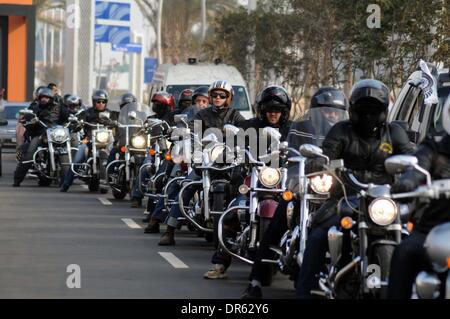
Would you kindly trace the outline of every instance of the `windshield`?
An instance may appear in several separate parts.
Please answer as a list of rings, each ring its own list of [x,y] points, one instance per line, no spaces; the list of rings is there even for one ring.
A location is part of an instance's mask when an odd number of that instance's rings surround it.
[[[145,122],[147,117],[151,115],[150,108],[146,105],[138,103],[127,103],[121,110],[119,116],[119,120],[118,120],[121,125],[137,125],[141,126]],[[120,126],[118,130],[119,141],[120,145],[126,145],[126,128]],[[131,138],[134,134],[138,133],[141,129],[139,126],[135,128],[129,128],[129,137]]]
[[[442,124],[442,111],[446,101],[450,96],[450,86],[448,87],[443,87],[439,89],[438,90],[438,94],[439,100],[438,104],[434,106],[433,114],[432,115],[430,120],[431,120],[429,131],[429,133],[433,136],[437,136],[442,135],[446,132],[445,131]]]
[[[233,86],[235,94],[232,105],[233,108],[242,111],[250,111],[250,107],[248,101],[248,96],[245,87],[241,86]],[[175,104],[178,105],[178,98],[181,92],[186,89],[190,89],[194,91],[201,86],[205,86],[209,87],[209,85],[171,85],[167,87],[166,91],[174,96],[175,100]]]
[[[315,108],[308,110],[304,116],[292,124],[289,132],[288,139],[289,147],[298,150],[302,144],[313,144],[317,146],[321,146],[323,141],[331,128],[338,122],[348,119],[348,112],[337,108],[325,107],[321,107],[319,108]]]

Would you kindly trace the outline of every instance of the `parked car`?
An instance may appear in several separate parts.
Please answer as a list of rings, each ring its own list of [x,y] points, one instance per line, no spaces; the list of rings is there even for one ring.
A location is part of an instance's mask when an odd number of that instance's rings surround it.
[[[439,140],[445,133],[442,124],[442,111],[446,101],[450,94],[450,76],[449,69],[443,69],[439,70],[435,69],[431,71],[437,82],[437,90],[439,101],[437,104],[430,104],[424,103],[424,93],[419,84],[422,78],[422,71],[416,71],[410,76],[391,109],[389,115],[389,121],[394,121],[402,123],[407,129],[411,141],[415,143],[421,143],[427,134],[434,136]]]
[[[4,111],[0,114],[0,118],[7,119],[8,123],[5,127],[0,127],[0,138],[3,142],[3,146],[15,147],[17,142],[16,131],[17,121],[19,117],[19,113],[20,111],[29,107],[30,103],[24,102],[19,103],[5,103],[4,107]]]

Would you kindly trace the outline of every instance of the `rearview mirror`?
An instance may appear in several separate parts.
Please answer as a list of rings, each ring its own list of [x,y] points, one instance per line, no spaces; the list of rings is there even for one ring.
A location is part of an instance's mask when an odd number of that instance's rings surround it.
[[[175,115],[174,118],[175,123],[178,124],[186,123],[188,119],[188,115],[186,114],[177,114],[179,115]]]
[[[303,157],[310,158],[319,157],[323,156],[323,151],[321,148],[311,144],[303,144],[300,148],[300,153]]]
[[[385,167],[387,172],[392,175],[404,173],[408,168],[412,168],[418,164],[418,160],[416,157],[407,155],[396,155],[398,156],[393,156],[389,158],[385,161]]]

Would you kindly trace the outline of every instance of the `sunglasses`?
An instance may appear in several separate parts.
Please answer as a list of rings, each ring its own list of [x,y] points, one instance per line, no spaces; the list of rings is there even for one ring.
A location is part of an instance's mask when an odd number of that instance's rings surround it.
[[[211,93],[211,97],[214,98],[220,97],[218,98],[222,99],[226,99],[227,98],[227,94],[223,93]]]
[[[95,102],[97,103],[95,104],[106,104],[106,101],[100,100]]]

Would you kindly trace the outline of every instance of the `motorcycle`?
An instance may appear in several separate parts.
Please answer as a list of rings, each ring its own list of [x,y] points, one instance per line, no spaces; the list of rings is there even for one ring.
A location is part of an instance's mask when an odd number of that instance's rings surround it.
[[[404,230],[404,220],[408,213],[393,200],[390,195],[390,185],[378,185],[361,183],[351,171],[345,169],[342,161],[330,162],[327,158],[326,172],[320,172],[330,174],[342,187],[344,196],[337,205],[337,211],[340,222],[339,227],[334,226],[328,231],[329,261],[320,276],[319,282],[320,290],[311,293],[331,299],[342,298],[363,298],[367,297],[380,298],[386,295],[391,260],[394,249],[401,241]],[[322,156],[322,150],[312,145],[308,145],[308,152],[310,156]],[[355,195],[348,196],[343,182],[344,177],[353,188],[358,190]]]
[[[434,299],[441,298],[450,299],[450,247],[448,243],[450,239],[450,223],[444,223],[433,228],[427,236],[424,245],[427,254],[432,267],[432,272],[423,271],[418,274],[416,278],[413,291],[418,299]],[[392,195],[392,199],[400,199],[411,198],[426,201],[443,198],[450,199],[450,179],[431,181],[431,175],[425,170],[418,165],[418,159],[413,156],[400,155],[389,158],[385,163],[386,170],[392,174],[401,173],[412,167],[427,176],[427,184],[420,187],[413,192],[396,194]]]
[[[239,202],[237,207],[230,204],[228,209],[221,215],[218,226],[218,237],[220,245],[225,252],[234,257],[249,264],[253,264],[252,257],[256,252],[262,239],[274,216],[280,199],[286,188],[287,174],[286,159],[288,148],[288,142],[280,143],[281,134],[273,128],[265,128],[263,132],[267,137],[271,137],[276,143],[278,150],[274,149],[271,153],[259,157],[260,161],[256,160],[248,149],[244,151],[248,161],[246,171],[250,171],[251,175],[247,177],[243,185],[238,188],[241,195],[248,196],[248,206]],[[224,221],[236,212],[241,225],[240,229],[242,229],[235,238],[224,238],[226,225]],[[266,165],[265,160],[276,157],[281,158],[280,168],[273,168]]]
[[[113,161],[107,165],[106,170],[108,183],[112,190],[113,196],[117,199],[124,199],[132,190],[135,182],[139,175],[139,170],[145,159],[149,156],[150,142],[150,136],[147,132],[147,128],[145,123],[150,113],[147,106],[136,103],[129,103],[121,109],[118,122],[119,136],[119,145],[121,145],[119,158]]]
[[[201,172],[202,181],[190,181],[186,180],[186,184],[181,189],[178,200],[182,215],[194,226],[205,234],[205,239],[209,242],[214,242],[216,248],[219,244],[218,239],[218,226],[220,217],[224,212],[227,206],[225,202],[230,202],[230,189],[229,184],[231,171],[238,166],[242,162],[241,158],[235,157],[230,164],[224,164],[222,160],[224,154],[232,151],[224,142],[219,142],[216,135],[210,134],[205,137],[200,141],[198,137],[194,137],[194,143],[204,146],[203,151],[195,151],[193,157],[194,165],[194,169]],[[188,209],[183,201],[183,193],[190,187],[197,188],[198,199]],[[236,136],[240,130],[236,127],[231,125],[225,125],[224,130],[228,136]]]
[[[37,151],[33,154],[33,160],[23,162],[24,164],[33,163],[33,173],[37,176],[39,186],[50,186],[53,181],[58,181],[61,186],[65,175],[72,163],[71,146],[70,133],[68,128],[70,124],[70,120],[65,126],[59,125],[49,126],[40,120],[32,110],[23,110],[19,113],[26,118],[25,126],[38,124],[39,125],[46,129],[46,133],[42,136],[43,142],[47,147],[38,147]]]

